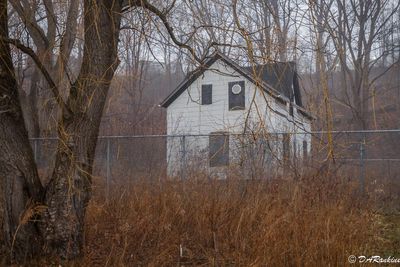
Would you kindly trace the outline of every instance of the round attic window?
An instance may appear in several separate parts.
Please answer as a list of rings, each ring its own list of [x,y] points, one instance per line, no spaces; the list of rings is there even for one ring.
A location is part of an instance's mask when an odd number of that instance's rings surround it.
[[[238,94],[241,93],[242,89],[240,85],[238,84],[234,84],[236,85],[233,85],[232,89],[232,93],[234,94]]]

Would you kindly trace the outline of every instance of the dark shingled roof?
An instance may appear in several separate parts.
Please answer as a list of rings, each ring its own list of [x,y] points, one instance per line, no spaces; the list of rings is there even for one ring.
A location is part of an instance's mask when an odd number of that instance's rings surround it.
[[[293,62],[277,62],[268,64],[246,67],[241,67],[251,75],[256,77],[262,80],[270,85],[277,91],[285,96],[292,102],[295,100],[295,102],[298,106],[302,106],[301,96],[299,86],[295,63]]]
[[[258,82],[264,90],[266,92],[281,102],[294,102],[303,115],[309,118],[313,118],[302,106],[301,95],[299,86],[298,75],[296,71],[296,66],[294,62],[278,62],[262,65],[253,66],[247,67],[241,67],[224,55],[217,52],[205,60],[201,66],[187,76],[178,86],[160,105],[163,107],[167,107],[207,69],[216,61],[220,59],[249,80],[254,83]]]

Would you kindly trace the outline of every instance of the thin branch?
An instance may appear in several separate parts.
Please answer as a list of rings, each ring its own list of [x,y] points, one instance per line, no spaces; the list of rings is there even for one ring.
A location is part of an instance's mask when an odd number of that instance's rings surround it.
[[[182,48],[187,49],[196,61],[201,62],[202,62],[202,59],[197,56],[195,50],[185,42],[185,43],[178,40],[174,33],[174,30],[170,24],[167,18],[167,13],[163,12],[159,9],[150,3],[146,0],[138,0],[131,3],[129,5],[134,6],[141,7],[148,10],[159,18],[160,18],[163,24],[172,40],[178,47]],[[167,9],[168,12],[171,9]]]
[[[21,41],[17,39],[5,38],[1,38],[0,40],[13,45],[24,53],[31,57],[34,62],[43,75],[50,86],[50,90],[51,90],[56,100],[56,101],[62,110],[66,112],[71,113],[71,111],[66,104],[63,99],[56,85],[51,76],[36,54],[31,48],[26,46],[20,42]]]

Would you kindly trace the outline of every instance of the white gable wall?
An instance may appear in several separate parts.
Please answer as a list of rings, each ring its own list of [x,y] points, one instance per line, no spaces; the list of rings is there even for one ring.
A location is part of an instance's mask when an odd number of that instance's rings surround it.
[[[253,91],[248,87],[252,84],[236,73],[229,67],[225,66],[217,61],[195,81],[167,108],[167,130],[168,134],[207,134],[211,132],[224,130],[232,132],[241,132],[244,121],[247,113],[242,110],[229,111],[228,104],[228,82],[245,80],[246,108],[249,106],[249,100]],[[212,84],[212,105],[201,105],[201,88],[202,84]],[[232,75],[234,76],[225,76],[215,71]]]

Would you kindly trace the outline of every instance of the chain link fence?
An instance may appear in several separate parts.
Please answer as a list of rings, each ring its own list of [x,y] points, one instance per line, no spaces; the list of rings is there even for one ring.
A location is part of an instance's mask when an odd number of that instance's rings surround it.
[[[361,190],[370,187],[390,195],[399,194],[400,169],[400,130],[376,130],[372,131],[345,131],[297,133],[230,134],[226,132],[220,132],[207,135],[188,135],[114,136],[99,136],[94,163],[93,176],[106,184],[107,192],[113,186],[122,186],[126,183],[138,179],[158,179],[165,176],[181,179],[187,179],[200,174],[213,178],[226,179],[233,175],[247,179],[271,179],[290,176],[297,176],[318,171],[323,175],[325,169],[333,170],[339,174],[359,184]],[[39,138],[31,140],[37,166],[42,177],[48,177],[54,163],[57,142],[57,138]]]

